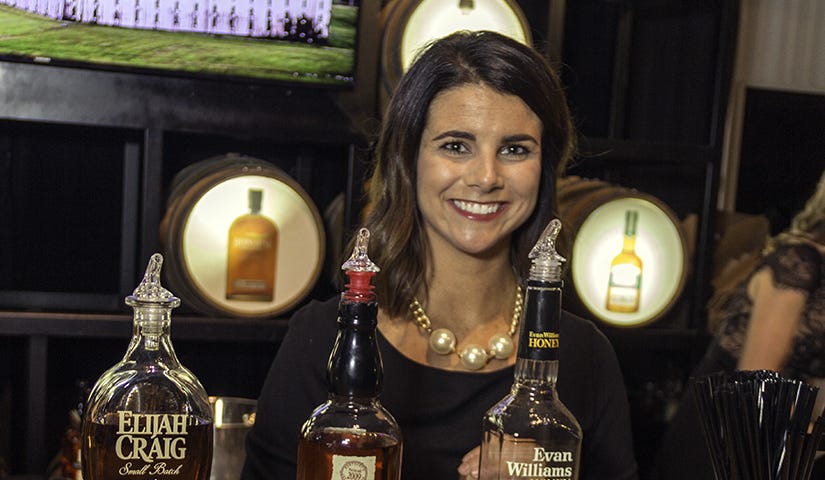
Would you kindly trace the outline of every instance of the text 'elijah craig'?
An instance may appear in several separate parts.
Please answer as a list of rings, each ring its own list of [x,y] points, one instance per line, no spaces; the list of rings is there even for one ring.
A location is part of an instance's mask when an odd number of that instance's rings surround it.
[[[170,340],[171,309],[179,305],[180,301],[159,284],[162,255],[156,254],[150,259],[143,281],[125,302],[134,308],[133,336],[123,359],[103,374],[92,389],[83,419],[81,456],[84,480],[156,480],[164,478],[178,480],[208,480],[211,468],[213,431],[212,412],[206,393],[197,378],[178,361]]]
[[[228,231],[226,299],[254,301],[272,301],[274,294],[278,238],[278,229],[272,221],[261,214],[262,190],[250,189],[248,193],[249,213],[240,216],[233,221]]]

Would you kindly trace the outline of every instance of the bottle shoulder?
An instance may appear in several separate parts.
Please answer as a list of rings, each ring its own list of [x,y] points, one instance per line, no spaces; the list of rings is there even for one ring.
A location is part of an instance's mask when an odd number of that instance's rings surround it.
[[[535,390],[514,388],[502,400],[488,410],[484,417],[485,430],[492,428],[511,434],[520,433],[525,436],[532,436],[537,432],[544,430],[563,430],[578,438],[582,438],[582,429],[577,419],[558,397],[555,391],[545,391],[538,394]]]
[[[322,433],[346,432],[351,435],[374,435],[379,434],[394,438],[400,441],[401,437],[401,429],[392,414],[377,401],[366,403],[338,402],[330,400],[318,406],[302,426],[302,438]]]
[[[110,413],[123,410],[148,413],[185,412],[206,418],[211,418],[211,407],[205,390],[199,381],[188,369],[181,367],[170,369],[155,369],[132,362],[121,362],[108,370],[98,379],[90,394],[87,409],[88,414],[92,417],[100,419]]]
[[[231,223],[230,228],[231,232],[255,232],[263,234],[268,233],[277,234],[277,227],[273,221],[263,215],[257,214],[245,214],[238,217]]]

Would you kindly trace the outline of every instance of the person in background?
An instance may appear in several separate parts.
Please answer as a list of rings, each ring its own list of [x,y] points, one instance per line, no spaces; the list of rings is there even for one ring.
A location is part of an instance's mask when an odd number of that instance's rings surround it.
[[[794,216],[788,229],[767,240],[766,245],[743,280],[732,289],[718,291],[709,303],[709,323],[715,337],[691,376],[698,378],[719,371],[748,370],[771,370],[822,387],[825,376],[825,172],[824,170],[814,193],[807,201],[803,209]],[[657,459],[654,478],[673,480],[689,478],[693,480],[714,479],[710,458],[701,429],[698,411],[693,396],[687,392],[665,438]],[[822,414],[821,392],[814,410],[814,417]]]
[[[501,360],[438,353],[429,346],[430,333],[415,321],[426,315],[433,329],[448,328],[458,340],[456,352],[471,344],[487,345],[491,337],[506,331],[519,319],[521,304],[520,284],[526,279],[529,265],[528,253],[554,214],[556,203],[555,181],[575,151],[575,133],[561,83],[545,59],[533,49],[493,32],[462,32],[443,38],[425,50],[401,80],[387,108],[369,182],[369,213],[364,224],[371,232],[369,255],[382,270],[375,279],[379,305],[378,334],[384,369],[384,387],[381,401],[399,423],[404,439],[402,479],[441,480],[477,474],[482,415],[511,389],[516,350]],[[335,339],[338,296],[325,302],[312,302],[294,315],[260,394],[256,423],[247,436],[247,460],[241,477],[246,480],[295,478],[298,431],[313,408],[327,399],[326,364]],[[592,322],[564,313],[562,320],[558,392],[583,427],[582,480],[637,479],[626,391],[613,347]]]

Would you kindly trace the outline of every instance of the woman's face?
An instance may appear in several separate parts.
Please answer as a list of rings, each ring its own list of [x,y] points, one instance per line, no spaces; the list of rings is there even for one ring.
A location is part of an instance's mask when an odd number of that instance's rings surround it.
[[[536,203],[540,180],[542,123],[536,114],[517,96],[500,93],[482,84],[467,84],[440,92],[431,103],[420,143],[417,164],[417,191],[418,205],[423,217],[425,232],[432,248],[449,248],[473,255],[481,255],[494,249],[506,251],[513,231],[529,217]]]

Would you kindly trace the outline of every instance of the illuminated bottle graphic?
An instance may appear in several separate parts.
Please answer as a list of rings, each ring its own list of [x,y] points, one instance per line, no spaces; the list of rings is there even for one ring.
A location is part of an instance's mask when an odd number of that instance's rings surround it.
[[[208,480],[210,475],[213,431],[212,411],[206,393],[197,378],[179,362],[170,339],[171,310],[181,302],[160,284],[160,273],[163,257],[156,253],[150,259],[143,281],[125,301],[134,309],[133,336],[123,359],[100,376],[91,392],[83,417],[81,457],[83,480],[114,480],[118,479],[153,480],[165,478],[179,480]]]
[[[555,250],[555,241],[562,224],[555,218],[550,223],[530,253],[532,264],[527,284],[524,311],[514,375],[515,379],[509,393],[486,413],[483,419],[483,436],[481,444],[479,478],[483,480],[522,479],[541,479],[570,480],[578,478],[582,437],[582,430],[577,420],[559,399],[556,387],[560,339],[559,334],[562,290],[561,265],[564,260]]]
[[[621,252],[613,258],[610,267],[608,286],[606,300],[606,309],[613,312],[630,313],[638,311],[640,303],[640,296],[643,264],[635,251],[638,217],[638,212],[634,210],[627,210],[625,216],[623,246]]]
[[[257,301],[273,301],[277,255],[278,231],[274,223],[260,213],[262,201],[262,190],[250,189],[248,193],[249,197],[249,213],[236,218],[231,225],[228,232],[226,299]]]
[[[299,439],[297,474],[297,480],[397,480],[401,478],[402,436],[398,425],[390,413],[381,405],[379,398],[382,387],[382,362],[376,338],[378,304],[370,280],[380,270],[367,256],[369,231],[363,227],[359,232],[352,256],[342,266],[350,280],[339,301],[338,334],[328,362],[327,373],[329,388],[329,400],[318,406],[303,425]]]

